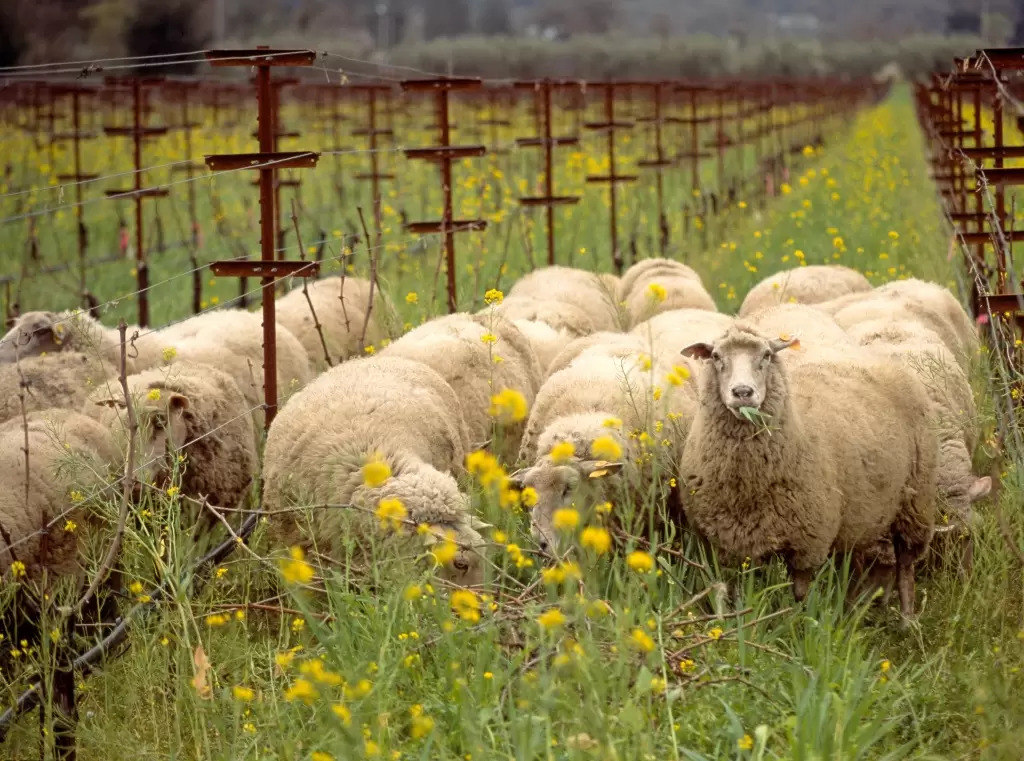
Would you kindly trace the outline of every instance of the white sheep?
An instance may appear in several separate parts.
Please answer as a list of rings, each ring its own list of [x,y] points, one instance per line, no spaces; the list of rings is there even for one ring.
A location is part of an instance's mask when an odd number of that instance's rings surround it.
[[[714,301],[699,281],[688,277],[678,276],[667,276],[649,280],[641,279],[631,292],[625,296],[624,301],[628,324],[633,327],[659,313],[681,309],[697,309],[711,311],[718,311]],[[639,287],[645,283],[646,287]]]
[[[787,561],[798,601],[806,596],[813,573],[833,551],[859,551],[872,548],[879,539],[890,536],[895,550],[901,609],[905,617],[914,614],[914,563],[929,546],[934,526],[937,437],[928,422],[928,397],[919,380],[901,365],[853,347],[846,359],[804,364],[788,370],[783,351],[794,342],[762,334],[755,326],[739,321],[715,343],[688,346],[685,353],[709,361],[700,381],[700,406],[683,450],[680,466],[682,504],[688,521],[733,562],[779,554]]]
[[[649,352],[649,343],[640,336],[629,333],[625,333],[606,331],[601,331],[571,340],[553,359],[549,366],[547,373],[548,377],[567,367],[580,356],[589,352],[602,354],[606,356],[634,357],[644,352]]]
[[[482,566],[478,551],[483,541],[477,530],[481,524],[470,514],[468,498],[460,492],[452,473],[462,469],[470,446],[458,396],[438,373],[423,363],[398,356],[375,356],[350,360],[327,371],[297,393],[279,413],[269,431],[264,458],[264,505],[271,517],[270,535],[275,544],[312,548],[340,562],[350,561],[363,568],[380,559],[370,557],[374,540],[418,534],[412,527],[426,523],[431,529],[425,540],[451,532],[460,549],[449,572],[458,581],[469,583],[481,579]],[[382,503],[390,509],[382,514],[385,523],[399,519],[400,532],[378,531],[375,513]],[[364,466],[375,461],[387,467],[364,473]]]
[[[684,277],[701,284],[701,279],[698,273],[689,266],[677,261],[658,257],[653,257],[636,262],[624,272],[620,280],[617,296],[619,301],[623,301],[634,291],[646,289],[651,282],[656,282],[663,278],[672,277]]]
[[[92,390],[98,385],[117,374],[114,365],[96,356],[74,351],[62,351],[51,354],[31,356],[10,364],[0,364],[0,389],[4,389],[0,401],[0,423],[20,415],[22,409],[20,385],[25,380],[24,404],[27,412],[51,408],[78,409]]]
[[[542,376],[547,376],[552,360],[577,336],[565,330],[559,330],[539,320],[523,319],[516,319],[511,322],[528,338],[537,358]]]
[[[507,301],[526,297],[573,306],[590,317],[591,332],[595,330],[618,330],[620,321],[615,292],[612,284],[594,272],[563,266],[549,266],[534,270],[517,280],[507,294]],[[500,311],[510,320],[519,317],[532,318],[525,314],[511,315],[505,313],[511,308],[505,304]],[[554,327],[559,327],[549,322]]]
[[[82,310],[69,310],[61,312],[41,311],[27,312],[19,316],[13,325],[0,341],[0,363],[11,363],[20,358],[70,351],[82,353],[119,366],[120,362],[120,337],[118,329],[106,327]],[[133,352],[127,351],[126,364],[129,374],[137,369]],[[127,341],[137,332],[146,332],[131,324],[127,331]]]
[[[745,321],[757,327],[761,333],[778,338],[794,337],[798,342],[791,346],[786,356],[787,365],[791,367],[808,362],[815,362],[832,357],[841,359],[848,350],[856,345],[853,339],[835,321],[812,306],[798,303],[784,303],[766,307],[747,316]]]
[[[732,316],[715,311],[683,308],[662,312],[635,325],[630,332],[643,338],[647,341],[652,353],[669,358],[672,364],[684,362],[695,375],[699,369],[699,364],[679,355],[680,350],[694,343],[711,341],[726,331],[733,321]]]
[[[401,324],[389,297],[378,286],[373,289],[373,305],[370,311],[370,281],[362,278],[333,276],[308,283],[308,294],[322,328],[323,336],[332,362],[336,363],[362,353],[363,347],[359,345],[366,325],[365,344],[379,347],[384,340],[395,336]],[[276,303],[276,316],[278,323],[286,328],[300,341],[314,366],[323,370],[327,365],[324,356],[324,350],[307,300],[301,287],[291,291]],[[371,314],[367,323],[367,310]]]
[[[380,352],[381,356],[395,356],[419,361],[437,371],[454,390],[461,404],[463,417],[473,447],[477,448],[491,439],[496,419],[490,415],[492,397],[507,388],[521,393],[528,407],[532,405],[540,385],[541,373],[536,356],[528,340],[514,324],[497,314],[476,314],[457,313],[433,319],[407,333]],[[501,429],[505,444],[514,453],[518,447],[523,427],[522,421],[516,421]]]
[[[595,323],[587,311],[569,303],[526,296],[516,297],[506,297],[500,304],[482,309],[478,314],[487,314],[493,311],[514,322],[520,320],[529,320],[543,323],[558,331],[577,337],[595,332]]]
[[[743,318],[775,304],[788,303],[816,304],[852,293],[871,291],[871,284],[863,274],[851,268],[836,264],[800,266],[777,272],[765,278],[750,289],[740,307],[738,315]]]

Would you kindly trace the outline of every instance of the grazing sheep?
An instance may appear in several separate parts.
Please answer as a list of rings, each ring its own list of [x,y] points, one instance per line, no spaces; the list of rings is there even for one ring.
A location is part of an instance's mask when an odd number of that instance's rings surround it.
[[[694,376],[699,373],[700,363],[678,355],[681,349],[694,343],[711,341],[726,331],[733,321],[734,317],[719,312],[700,309],[675,309],[660,313],[634,326],[630,333],[641,337],[648,342],[652,354],[665,357],[673,364],[681,363],[686,365]]]
[[[87,313],[80,310],[69,310],[62,312],[39,311],[23,313],[0,341],[0,363],[13,363],[18,357],[23,358],[69,351],[79,352],[119,366],[120,362],[120,335],[118,329],[105,327]],[[126,365],[129,373],[137,370],[133,352],[127,351]],[[128,327],[127,338],[131,338],[135,331],[146,332],[133,325]]]
[[[641,280],[638,286],[646,282],[646,287],[635,287],[624,299],[628,324],[633,327],[659,313],[681,309],[699,309],[715,312],[717,308],[713,299],[704,288],[700,281],[681,276],[668,276],[657,279]]]
[[[812,306],[796,303],[785,303],[767,307],[747,316],[744,321],[753,325],[763,334],[781,338],[792,337],[798,340],[786,354],[786,362],[789,367],[808,362],[815,362],[830,358],[841,358],[855,344],[846,331],[827,315],[823,314]]]
[[[26,412],[50,408],[78,409],[92,390],[99,384],[115,375],[117,371],[113,365],[97,357],[74,351],[62,351],[52,354],[32,356],[9,364],[0,364],[0,389],[4,390],[0,401],[0,423],[21,415],[21,402],[19,387],[23,377],[27,385],[24,398]]]
[[[561,266],[548,266],[533,271],[518,279],[507,294],[508,300],[517,299],[525,296],[544,301],[570,305],[579,309],[590,318],[591,330],[604,330],[613,331],[619,329],[619,319],[615,291],[609,283],[597,274],[589,271]],[[524,314],[508,315],[506,305],[500,312],[510,319],[518,317],[531,318]],[[560,327],[549,322],[554,327]]]
[[[542,386],[527,425],[518,460],[529,465],[512,476],[518,488],[532,487],[537,493],[537,501],[531,512],[531,533],[543,549],[553,547],[557,537],[552,523],[555,511],[569,503],[577,486],[595,477],[615,474],[599,483],[605,500],[614,489],[627,489],[640,505],[649,504],[662,476],[666,482],[674,473],[679,451],[696,408],[696,395],[687,388],[686,372],[673,369],[635,351],[623,357],[615,346],[602,353],[600,345],[591,347],[554,374]],[[559,455],[557,446],[569,441],[573,448],[571,456]],[[652,517],[640,511],[632,516],[646,521]],[[677,502],[669,496],[670,511]]]
[[[574,338],[594,332],[596,328],[593,320],[586,310],[565,302],[549,300],[527,296],[507,297],[499,304],[493,307],[488,306],[477,314],[488,314],[494,312],[511,321],[528,320],[544,323],[555,330],[569,334]]]
[[[765,278],[750,289],[738,311],[739,317],[746,317],[765,308],[782,303],[814,304],[827,301],[851,293],[871,291],[871,284],[863,274],[851,268],[836,264],[800,266],[778,272]]]
[[[528,338],[537,358],[542,376],[546,376],[552,361],[576,336],[564,330],[557,330],[546,323],[538,320],[516,319],[511,322]]]
[[[690,267],[680,262],[658,257],[653,257],[636,262],[624,272],[620,280],[617,296],[619,301],[623,301],[632,293],[637,290],[644,290],[652,282],[657,282],[664,278],[679,277],[690,279],[701,284],[701,279],[697,272]]]
[[[370,281],[363,278],[335,276],[308,283],[308,294],[322,328],[324,340],[333,364],[363,353],[360,341],[366,323],[365,345],[379,346],[386,339],[394,337],[401,323],[389,298],[379,287],[373,289],[373,304],[368,323],[365,318],[369,307]],[[326,368],[323,345],[317,332],[309,304],[300,287],[291,291],[276,303],[276,320],[300,341],[313,365],[321,370]]]
[[[133,400],[139,426],[136,460],[140,480],[165,486],[175,471],[181,472],[179,487],[184,494],[198,499],[205,498],[213,505],[234,508],[244,499],[257,470],[256,436],[248,403],[230,375],[209,365],[186,362],[176,362],[169,367],[151,369],[127,378],[129,393]],[[83,410],[115,433],[116,441],[123,450],[127,449],[128,419],[122,390],[118,382],[110,381],[91,394]]]
[[[883,319],[893,323],[911,321],[924,325],[938,334],[966,371],[980,346],[977,330],[959,301],[945,288],[936,284],[913,279],[888,283],[854,299],[846,299],[839,308],[831,312],[836,323],[848,331],[853,325],[870,320]]]
[[[416,542],[408,525],[426,524],[442,535],[450,530],[461,547],[449,572],[461,583],[477,582],[483,573],[477,550],[484,542],[476,529],[482,525],[470,515],[468,498],[460,492],[452,472],[461,469],[470,446],[458,396],[437,372],[420,362],[397,356],[375,356],[350,360],[327,371],[295,395],[275,419],[269,431],[264,459],[264,505],[271,516],[270,535],[277,544],[311,547],[341,563],[348,557],[364,569],[377,562],[370,554],[375,536],[399,539],[396,532],[382,534],[374,530],[378,520],[372,514],[383,500],[399,500],[406,519],[401,535]],[[387,478],[366,478],[362,467],[375,458],[387,465]],[[296,506],[325,505],[292,510]]]
[[[491,438],[495,419],[489,414],[492,397],[504,389],[513,389],[523,395],[528,407],[533,404],[542,377],[536,356],[527,338],[509,321],[498,315],[457,313],[433,319],[407,333],[380,352],[381,356],[395,356],[419,361],[437,371],[454,390],[461,404],[462,414],[473,449],[481,446]],[[524,425],[521,420],[503,428],[505,443],[514,452],[518,447]]]
[[[702,343],[685,348],[685,353],[709,361],[700,381],[700,406],[685,445],[680,466],[683,506],[687,519],[732,561],[782,554],[788,564],[797,600],[806,597],[812,575],[833,550],[854,552],[871,548],[879,539],[889,536],[894,546],[901,610],[906,617],[914,613],[914,562],[927,549],[933,533],[938,439],[928,423],[927,395],[919,380],[899,364],[853,349],[849,358],[794,367],[790,373],[781,352],[794,341],[769,338],[747,323],[738,322],[714,344]],[[763,416],[760,429],[741,413],[751,407]]]
[[[649,351],[648,343],[641,337],[633,334],[605,331],[601,331],[575,339],[566,345],[554,358],[550,364],[547,373],[548,377],[567,367],[578,357],[591,351],[604,355],[621,357],[636,356],[641,353]]]
[[[38,578],[43,570],[55,575],[78,575],[83,571],[80,544],[84,537],[88,514],[83,505],[85,499],[109,487],[106,475],[120,461],[108,428],[80,413],[66,409],[47,409],[28,414],[28,494],[26,503],[25,432],[22,419],[11,420],[0,427],[0,574],[5,574],[15,560],[24,563],[27,578]],[[70,524],[84,528],[76,532]]]

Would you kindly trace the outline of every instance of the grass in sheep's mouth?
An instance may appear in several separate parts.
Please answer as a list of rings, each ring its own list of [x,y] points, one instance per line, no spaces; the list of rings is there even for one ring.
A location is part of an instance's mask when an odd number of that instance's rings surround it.
[[[771,436],[772,430],[769,424],[771,416],[754,407],[746,406],[741,406],[738,410],[742,417],[757,427],[754,436],[764,433]]]

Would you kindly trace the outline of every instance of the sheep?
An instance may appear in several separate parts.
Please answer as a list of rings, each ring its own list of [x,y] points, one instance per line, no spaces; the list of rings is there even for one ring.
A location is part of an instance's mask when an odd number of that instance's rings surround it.
[[[478,314],[496,313],[511,321],[528,320],[544,323],[557,331],[577,337],[591,333],[596,330],[594,321],[587,311],[575,305],[560,301],[547,300],[530,296],[517,296],[515,297],[506,297],[499,305],[485,307]]]
[[[575,339],[567,344],[554,358],[550,364],[547,373],[548,377],[567,367],[577,358],[593,350],[604,355],[621,357],[634,356],[649,350],[648,344],[642,337],[633,334],[604,331],[601,331]]]
[[[660,354],[664,352],[673,355],[673,361],[683,360],[693,372],[697,367],[697,363],[691,363],[678,355],[680,349],[693,343],[711,340],[725,331],[733,322],[734,317],[715,311],[682,308],[661,312],[639,323],[632,328],[630,333],[644,338],[648,343],[653,353]]]
[[[602,354],[600,346],[593,346],[553,375],[542,386],[527,425],[518,460],[527,465],[512,475],[513,484],[521,489],[529,487],[537,492],[537,500],[531,512],[531,533],[542,549],[552,548],[557,540],[552,521],[556,510],[566,505],[580,483],[593,483],[590,479],[614,474],[599,483],[605,496],[614,488],[628,488],[631,493],[643,496],[638,502],[643,505],[652,490],[657,490],[659,476],[672,477],[679,449],[696,408],[696,396],[686,388],[686,374],[638,352],[622,357],[614,346]],[[558,453],[557,446],[568,441],[573,446],[571,457]],[[669,511],[677,504],[670,491]]]
[[[82,353],[118,365],[120,361],[120,336],[117,328],[108,328],[82,310],[69,310],[63,312],[41,311],[27,312],[19,316],[13,325],[0,341],[0,363],[11,363],[20,358],[70,351]],[[137,371],[133,352],[127,352],[127,368],[129,373]],[[129,325],[127,333],[129,340],[134,332],[143,332],[137,326]]]
[[[494,428],[494,418],[489,414],[492,397],[508,387],[522,394],[528,407],[533,404],[541,379],[539,363],[527,338],[510,322],[497,314],[479,315],[458,313],[431,320],[407,333],[381,351],[380,355],[403,357],[421,362],[438,372],[455,391],[461,403],[462,415],[473,447],[481,446],[490,439]],[[520,421],[514,421],[502,430],[505,443],[513,453],[518,446],[524,424]]]
[[[699,281],[684,276],[668,276],[647,281],[646,288],[635,287],[633,291],[625,296],[624,301],[628,324],[633,327],[658,313],[685,308],[718,311],[714,301]]]
[[[546,376],[552,361],[570,342],[574,340],[574,335],[564,330],[558,330],[539,320],[516,319],[511,321],[528,339],[538,360],[539,366],[542,376]]]
[[[24,396],[25,412],[51,408],[78,409],[96,385],[114,376],[116,372],[115,367],[105,360],[76,351],[60,351],[52,354],[31,356],[10,364],[0,364],[0,389],[5,389],[5,394],[0,400],[0,423],[20,415],[22,408],[19,387],[23,379],[26,385]]]
[[[477,582],[483,573],[477,550],[484,543],[477,529],[484,526],[469,513],[468,500],[459,490],[452,472],[462,467],[470,445],[457,394],[439,374],[425,364],[398,356],[377,355],[352,360],[326,371],[298,393],[282,409],[269,429],[264,459],[264,505],[271,517],[269,534],[274,543],[316,549],[342,562],[347,540],[353,539],[356,560],[368,562],[375,519],[370,515],[382,500],[400,500],[408,524],[426,524],[441,534],[451,531],[461,548],[447,573],[458,582]],[[388,478],[368,479],[360,471],[374,457],[387,466]],[[291,508],[308,504],[335,505],[301,510]],[[354,505],[352,511],[343,513],[337,505]]]
[[[308,284],[308,294],[322,328],[324,340],[332,362],[336,364],[362,352],[360,341],[366,324],[365,344],[376,346],[396,335],[400,322],[389,298],[378,286],[374,288],[372,309],[368,323],[365,317],[368,311],[371,286],[370,281],[354,277],[329,277]],[[300,287],[291,291],[277,302],[276,315],[278,323],[286,328],[300,341],[313,364],[321,370],[326,368],[323,345],[317,332],[309,304]]]
[[[181,471],[179,488],[183,494],[223,507],[236,507],[244,498],[257,472],[256,434],[247,401],[230,374],[209,365],[189,362],[177,362],[168,367],[151,369],[128,377],[127,383],[139,424],[135,463],[140,470],[138,478],[146,483],[165,484],[177,469]],[[110,381],[91,393],[83,408],[85,413],[115,432],[117,443],[124,449],[128,434],[128,419],[123,392],[118,382]]]
[[[38,578],[43,571],[62,576],[75,576],[83,572],[80,543],[85,533],[87,515],[82,499],[109,487],[106,478],[110,468],[118,463],[118,453],[108,428],[73,409],[47,409],[30,413],[25,421],[13,419],[0,426],[0,574],[7,573],[14,561],[22,562],[27,578]],[[29,492],[26,499],[25,464],[26,424],[27,428]],[[83,527],[83,531],[75,531],[72,524]]]
[[[789,371],[783,351],[795,341],[767,336],[748,323],[740,321],[712,343],[699,343],[683,349],[690,356],[709,361],[700,379],[700,404],[680,460],[680,482],[685,517],[731,561],[781,554],[787,562],[797,600],[805,598],[813,573],[833,551],[864,551],[888,534],[893,543],[901,611],[906,618],[914,612],[914,561],[926,551],[933,535],[938,439],[927,421],[929,401],[919,379],[901,365],[852,348],[848,358],[800,365]],[[758,428],[742,412],[749,407],[762,417]]]
[[[595,330],[617,330],[620,326],[615,292],[609,283],[593,272],[562,266],[549,266],[532,271],[516,281],[507,294],[509,300],[526,296],[541,300],[571,305],[588,315],[592,324],[591,332]],[[528,315],[514,315],[521,318]]]
[[[793,302],[807,304],[822,302],[851,293],[871,291],[871,284],[863,274],[851,268],[836,264],[804,266],[781,271],[765,278],[750,289],[739,308],[738,315],[743,317],[776,304]]]
[[[744,321],[757,327],[761,333],[775,337],[794,337],[799,341],[786,353],[787,363],[790,367],[807,362],[815,362],[830,357],[841,358],[855,344],[847,332],[826,315],[811,306],[797,303],[782,303],[762,309],[747,316]]]
[[[930,418],[939,438],[939,467],[937,471],[937,490],[946,507],[954,529],[968,529],[972,523],[971,504],[987,495],[991,489],[991,478],[987,476],[979,478],[972,473],[972,453],[979,437],[977,412],[969,380],[952,355],[935,332],[921,325],[911,322],[893,324],[884,319],[857,324],[850,329],[850,337],[861,346],[881,355],[902,363],[918,377],[927,391],[931,413]]]
[[[969,370],[970,364],[980,345],[977,330],[959,301],[945,288],[936,284],[914,279],[890,282],[856,298],[845,298],[838,309],[833,310],[827,301],[825,309],[830,310],[836,323],[848,330],[857,323],[878,319],[883,319],[893,322],[913,321],[931,329],[940,336],[965,371]]]
[[[672,277],[683,277],[701,283],[701,279],[697,272],[690,267],[680,262],[658,257],[654,257],[639,261],[627,269],[621,277],[617,296],[619,301],[623,301],[632,293],[637,290],[644,290],[652,282],[656,282],[663,278]]]

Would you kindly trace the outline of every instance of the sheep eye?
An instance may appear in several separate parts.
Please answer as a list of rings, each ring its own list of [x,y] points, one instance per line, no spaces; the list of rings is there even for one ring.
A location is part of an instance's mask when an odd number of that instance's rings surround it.
[[[766,361],[770,361],[772,357],[772,355],[771,351],[766,351],[763,356],[763,360]]]
[[[717,351],[713,351],[711,356],[713,360],[717,362],[721,360],[721,356]]]

